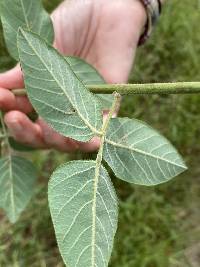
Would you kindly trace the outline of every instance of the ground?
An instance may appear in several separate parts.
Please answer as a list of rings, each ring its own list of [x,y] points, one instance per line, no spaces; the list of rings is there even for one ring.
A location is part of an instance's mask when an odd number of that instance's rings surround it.
[[[200,267],[200,241],[199,213],[200,205],[200,144],[199,140],[200,134],[200,95],[180,96],[155,96],[125,97],[120,112],[122,116],[128,116],[144,120],[165,135],[180,151],[187,163],[189,169],[186,173],[163,185],[151,188],[130,185],[113,177],[119,199],[120,212],[118,229],[111,261],[109,267]],[[144,46],[140,48],[137,56],[136,63],[130,78],[130,82],[198,81],[200,76],[200,3],[196,0],[174,0],[167,3],[159,24],[149,42]],[[48,154],[36,152],[33,156],[40,173],[35,195],[21,218],[14,226],[10,225],[5,217],[0,213],[1,226],[0,231],[0,267],[62,267],[63,264],[58,252],[47,203],[47,184],[50,173],[58,164],[69,158],[78,158],[82,155],[64,155],[54,152]],[[0,67],[2,72],[13,64],[5,50],[2,35],[0,35]],[[60,0],[46,0],[45,5],[50,11]],[[84,155],[85,159],[94,155]]]

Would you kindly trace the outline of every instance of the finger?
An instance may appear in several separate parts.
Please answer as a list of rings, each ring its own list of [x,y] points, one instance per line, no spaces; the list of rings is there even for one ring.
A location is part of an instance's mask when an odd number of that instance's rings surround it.
[[[42,130],[43,138],[47,146],[50,147],[54,148],[60,151],[67,152],[74,152],[79,149],[77,142],[69,138],[67,138],[54,131],[48,124],[41,119],[40,118],[37,122],[40,126]]]
[[[11,111],[6,114],[4,119],[7,126],[11,134],[14,138],[17,141],[28,145],[34,147],[40,148],[44,148],[46,147],[43,139],[41,127],[37,124],[32,122],[24,113],[17,111]]]
[[[85,143],[81,142],[78,142],[69,138],[62,136],[53,130],[47,123],[40,119],[39,118],[38,123],[42,130],[43,134],[43,138],[48,147],[51,147],[56,149],[60,151],[67,152],[74,152],[78,150],[82,151],[83,152],[94,152],[98,150],[100,142],[99,138],[94,138],[89,142]]]
[[[27,97],[21,96],[23,97],[15,97],[13,93],[10,91],[6,89],[2,88],[0,88],[0,109],[4,111],[17,110],[21,111],[25,113],[30,113],[32,110],[33,109]]]
[[[10,91],[6,89],[0,88],[0,109],[6,111],[14,109],[16,106],[16,99],[15,97]]]
[[[24,112],[26,114],[31,113],[29,112],[33,111],[33,108],[29,100],[26,96],[17,96],[15,97],[16,101],[16,107],[13,109],[18,110]]]
[[[77,142],[79,145],[79,150],[83,152],[89,153],[90,152],[95,152],[99,149],[100,143],[100,138],[96,137],[95,137],[89,142],[85,143],[81,142]]]
[[[14,97],[7,89],[7,93],[1,89],[0,90],[0,105],[3,109],[8,111],[12,109],[23,111],[24,113],[28,113],[32,111],[32,107],[27,97],[18,97],[20,96]],[[6,88],[8,89],[23,88],[24,86],[23,78],[21,70],[19,64],[16,67],[4,73],[0,73],[0,87]]]
[[[24,86],[23,77],[21,69],[19,63],[17,66],[10,70],[4,73],[1,73],[0,76],[0,87],[6,88],[8,89],[12,89],[23,88]]]

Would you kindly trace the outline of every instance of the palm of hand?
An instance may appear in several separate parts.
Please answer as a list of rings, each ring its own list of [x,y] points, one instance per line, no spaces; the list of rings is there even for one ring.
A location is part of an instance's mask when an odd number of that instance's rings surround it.
[[[106,0],[94,1],[83,1],[79,0],[74,2],[64,1],[54,12],[52,16],[55,32],[55,46],[62,54],[79,56],[97,68],[107,82],[114,83],[119,83],[126,82],[128,78],[141,30],[144,24],[145,18],[145,13],[144,9],[139,1],[109,0],[109,4]],[[35,123],[31,122],[25,114],[31,111],[32,107],[25,97],[15,97],[8,89],[19,88],[23,86],[23,79],[19,66],[4,74],[0,74],[0,108],[9,111],[5,117],[5,121],[15,139],[32,146],[44,148],[52,147],[64,151],[72,151],[77,149],[81,149],[85,151],[91,151],[97,149],[99,140],[95,139],[87,144],[82,144],[61,136],[52,130],[45,122],[40,119]]]
[[[105,0],[99,1],[81,1],[68,4],[64,3],[54,12],[53,17],[56,34],[56,46],[63,54],[79,56],[86,60],[95,67],[96,67],[108,82],[118,83],[126,82],[129,74],[138,40],[140,35],[141,28],[140,24],[144,23],[144,10],[139,1],[133,4],[133,0],[128,1],[120,0],[109,0],[109,3]],[[140,10],[141,14],[137,14]]]

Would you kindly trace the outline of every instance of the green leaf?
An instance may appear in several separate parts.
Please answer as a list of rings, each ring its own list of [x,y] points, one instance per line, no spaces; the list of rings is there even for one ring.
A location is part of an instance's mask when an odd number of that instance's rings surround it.
[[[65,263],[69,267],[106,267],[110,258],[112,249],[114,236],[116,231],[117,225],[118,210],[117,205],[117,198],[113,187],[107,172],[101,165],[99,174],[96,178],[96,161],[72,161],[58,168],[52,175],[49,185],[48,195],[51,214],[56,234],[57,240],[61,254]]]
[[[12,157],[2,158],[0,161],[0,206],[5,210],[7,215],[9,219],[12,223],[16,222],[21,213],[25,208],[33,194],[33,187],[36,180],[36,172],[34,167],[31,162],[19,157],[13,156]]]
[[[115,118],[110,121],[110,125],[106,137],[106,142],[104,148],[104,158],[114,172],[117,177],[128,182],[143,185],[156,185],[165,182],[184,171],[187,169],[182,159],[174,147],[169,143],[170,142],[149,126],[137,120],[133,120],[126,118]]]
[[[49,45],[37,35],[21,29],[18,36],[18,43],[20,60],[24,75],[26,89],[30,100],[36,110],[44,120],[48,123],[58,132],[66,136],[79,141],[88,141],[101,129],[102,121],[102,112],[98,101],[94,95],[90,93],[74,73],[65,58],[58,53],[54,48]]]
[[[106,83],[104,79],[103,78],[93,66],[89,64],[85,61],[77,57],[66,57],[66,59],[70,65],[72,69],[79,79],[86,85],[93,85],[104,84]],[[103,110],[108,110],[111,106],[113,101],[113,97],[112,95],[104,94],[101,94],[97,95],[98,100],[99,99],[101,106]]]
[[[102,110],[109,110],[111,108],[113,100],[113,95],[111,94],[98,94],[95,96],[99,99],[101,106]]]
[[[85,85],[98,84],[105,84],[105,82],[102,76],[98,73],[96,69],[85,61],[80,58],[71,56],[67,56],[69,57],[65,57],[68,62],[75,73],[79,78]]]
[[[38,34],[43,38],[52,44],[54,37],[54,32],[52,22],[50,17],[47,12],[43,9],[42,4],[40,0],[1,0],[0,11],[1,9],[1,18],[3,27],[4,35],[7,47],[10,54],[14,59],[18,60],[17,38],[17,34],[19,27],[22,27],[32,31]]]

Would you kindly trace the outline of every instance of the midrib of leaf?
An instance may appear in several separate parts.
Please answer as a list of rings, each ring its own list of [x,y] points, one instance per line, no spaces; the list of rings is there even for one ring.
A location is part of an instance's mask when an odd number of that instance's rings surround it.
[[[101,140],[99,152],[97,156],[96,163],[95,171],[94,184],[93,205],[92,203],[92,240],[91,244],[92,252],[91,263],[92,261],[92,267],[95,267],[95,253],[96,235],[96,210],[97,194],[99,178],[101,165],[103,157],[103,150],[105,138],[105,134],[104,131]]]
[[[117,147],[129,150],[137,153],[142,154],[146,156],[148,156],[152,158],[154,158],[158,160],[164,161],[172,165],[176,165],[178,167],[184,168],[184,166],[168,160],[164,158],[157,156],[147,152],[145,152],[141,150],[136,148],[132,148],[125,145],[114,142],[106,138],[105,137],[105,142],[114,146]],[[186,166],[185,169],[187,169]]]
[[[16,211],[15,206],[14,195],[14,191],[13,178],[12,163],[11,155],[10,153],[8,159],[9,169],[9,173],[10,181],[11,191],[10,196],[12,209],[13,211],[13,215],[14,213],[13,217],[16,218]]]
[[[30,27],[27,16],[26,15],[25,6],[24,8],[23,0],[20,0],[20,1],[22,8],[25,20],[28,30],[30,30]]]
[[[14,216],[12,217],[16,218],[16,211],[14,197],[14,193],[13,176],[12,165],[11,150],[8,138],[8,136],[4,122],[3,116],[1,110],[0,112],[0,121],[2,126],[4,137],[5,135],[5,140],[8,150],[8,161],[9,171],[10,185],[11,189],[10,194],[11,205],[13,212]]]
[[[92,213],[92,239],[91,246],[92,250],[91,261],[91,267],[95,267],[96,266],[95,259],[95,251],[96,245],[95,247],[96,241],[96,217],[97,219],[96,212],[97,194],[99,178],[100,174],[100,170],[103,158],[103,153],[106,136],[107,128],[108,130],[110,120],[115,112],[116,110],[116,108],[119,104],[120,99],[120,95],[118,94],[116,94],[111,108],[107,118],[103,125],[99,151],[96,160],[95,172],[94,183],[94,192],[93,196]]]
[[[100,135],[101,137],[102,133],[103,132],[100,132],[96,129],[86,120],[85,119],[82,115],[78,110],[76,107],[75,108],[71,99],[64,89],[63,86],[62,86],[54,75],[53,72],[51,72],[48,66],[48,64],[47,66],[44,60],[43,62],[43,60],[32,45],[27,39],[23,33],[23,31],[21,31],[21,33],[24,37],[32,49],[35,53],[46,68],[57,84],[62,90],[64,94],[75,109],[80,118],[82,119],[86,126],[88,126],[93,133],[99,136]],[[80,80],[78,81],[81,83],[83,83]],[[77,79],[79,78],[76,75]],[[66,60],[67,64],[69,64],[68,62],[67,62]],[[71,66],[69,65],[70,67],[71,69]]]

